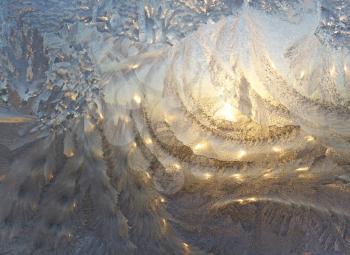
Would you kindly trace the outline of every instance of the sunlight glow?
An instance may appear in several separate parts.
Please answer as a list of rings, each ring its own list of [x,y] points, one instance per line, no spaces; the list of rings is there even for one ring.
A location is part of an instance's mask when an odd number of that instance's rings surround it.
[[[231,104],[227,103],[226,103],[216,112],[215,116],[220,119],[222,119],[233,122],[237,121],[237,114],[234,108]]]

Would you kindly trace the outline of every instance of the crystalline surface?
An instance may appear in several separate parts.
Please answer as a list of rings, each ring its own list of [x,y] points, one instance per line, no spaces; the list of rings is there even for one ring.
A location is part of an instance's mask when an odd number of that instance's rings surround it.
[[[350,255],[350,3],[346,0],[132,0],[2,0],[0,7],[0,254],[177,254],[298,255]]]

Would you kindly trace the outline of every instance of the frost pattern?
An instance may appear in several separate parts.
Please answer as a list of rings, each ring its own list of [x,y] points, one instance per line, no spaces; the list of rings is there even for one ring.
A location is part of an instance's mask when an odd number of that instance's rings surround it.
[[[350,205],[348,201],[350,178],[350,57],[348,45],[350,5],[345,1],[282,0],[222,1],[211,0],[141,1],[86,0],[74,1],[5,1],[1,2],[0,100],[0,254],[300,254],[350,254]]]

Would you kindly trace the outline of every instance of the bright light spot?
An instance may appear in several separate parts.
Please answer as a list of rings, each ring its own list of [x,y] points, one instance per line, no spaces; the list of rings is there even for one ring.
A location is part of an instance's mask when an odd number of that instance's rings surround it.
[[[241,204],[243,204],[251,202],[256,202],[257,200],[257,198],[253,197],[248,197],[250,198],[242,199],[236,199],[237,202]]]
[[[128,116],[124,116],[121,118],[125,123],[129,123],[130,121],[130,120]]]
[[[237,199],[236,201],[241,204],[245,203],[244,202],[244,200],[242,199]]]
[[[208,173],[206,173],[202,176],[204,176],[204,178],[208,180],[208,179],[212,178],[212,174]]]
[[[347,72],[348,70],[348,68],[345,64],[344,66],[344,72]]]
[[[100,112],[98,114],[99,116],[99,120],[104,120],[104,117],[102,113]]]
[[[133,142],[132,144],[132,148],[136,148],[137,146],[136,142]]]
[[[236,173],[238,174],[233,174],[230,176],[240,181],[244,180],[243,179],[243,178],[242,174]]]
[[[65,97],[66,97],[72,100],[72,101],[76,101],[78,94],[73,92],[67,91],[69,92],[65,92]]]
[[[309,167],[299,167],[301,168],[297,168],[296,171],[301,172],[308,171],[309,169]]]
[[[174,163],[173,166],[176,170],[180,170],[181,168],[181,167],[178,163]]]
[[[264,178],[269,178],[273,176],[272,172],[271,174],[272,170],[273,169],[267,169],[263,175]]]
[[[129,67],[131,69],[135,69],[139,67],[139,64],[130,64]]]
[[[167,201],[162,197],[161,196],[160,201],[161,203],[165,203]]]
[[[306,179],[310,179],[313,178],[313,175],[309,173],[302,173],[298,175],[298,178]]]
[[[196,144],[193,149],[193,150],[197,151],[205,149],[207,147],[207,143],[206,142],[202,142],[197,144]]]
[[[109,17],[105,16],[102,16],[98,17],[99,21],[101,21],[105,22],[109,20]]]
[[[238,153],[238,158],[240,158],[244,157],[247,153],[245,150],[240,150]]]
[[[187,243],[183,242],[183,246],[186,248],[189,248],[189,245]]]
[[[151,179],[151,175],[147,172],[145,172],[146,177],[149,179]]]
[[[264,179],[265,178],[269,178],[272,177],[272,174],[270,173],[267,173],[263,174]]]
[[[228,121],[233,121],[231,122],[237,121],[237,118],[236,113],[234,108],[231,104],[227,103],[226,103],[216,112],[215,117],[227,120]]]
[[[275,152],[278,153],[282,152],[282,148],[278,146],[275,146],[271,149]]]
[[[315,138],[314,137],[309,135],[310,136],[305,136],[304,139],[309,142],[311,142],[315,140]]]
[[[152,139],[148,138],[146,140],[145,138],[145,142],[148,146],[149,145],[153,143]]]
[[[247,198],[247,201],[251,202],[255,202],[258,200],[254,197],[249,197],[251,198]]]
[[[163,225],[166,225],[167,224],[166,219],[163,218],[162,221]]]
[[[330,70],[330,75],[333,76],[336,74],[336,67],[333,65]]]
[[[74,150],[72,149],[67,149],[64,153],[66,157],[72,157],[76,154],[74,154]]]
[[[303,69],[300,74],[300,79],[303,79],[305,75],[305,71]]]
[[[141,97],[139,95],[135,94],[133,98],[136,103],[139,104],[141,103]]]

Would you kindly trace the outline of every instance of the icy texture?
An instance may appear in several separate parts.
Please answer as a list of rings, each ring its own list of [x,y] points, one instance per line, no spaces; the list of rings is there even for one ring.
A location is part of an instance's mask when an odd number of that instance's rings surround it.
[[[350,88],[349,15],[350,5],[348,1],[256,0],[247,1],[217,0],[134,1],[92,0],[67,1],[7,0],[0,3],[1,38],[0,48],[0,254],[180,254],[295,255],[299,254],[346,255],[350,253]]]

